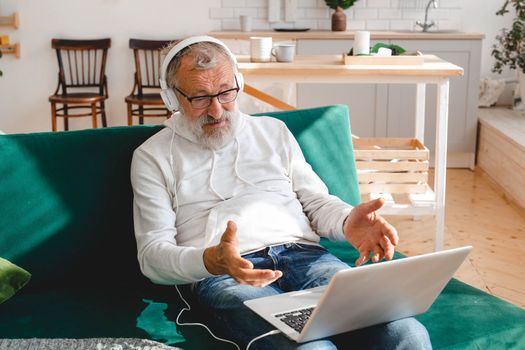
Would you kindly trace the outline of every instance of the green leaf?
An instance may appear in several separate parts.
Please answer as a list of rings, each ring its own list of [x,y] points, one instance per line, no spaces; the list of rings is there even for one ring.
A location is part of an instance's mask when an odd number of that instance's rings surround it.
[[[403,48],[397,45],[393,44],[377,43],[370,49],[370,53],[378,53],[379,49],[382,48],[387,48],[392,50],[392,55],[395,56],[399,55],[407,51]]]
[[[325,2],[330,8],[335,9],[338,7],[340,7],[344,10],[349,8],[354,5],[355,2],[359,0],[325,0]]]
[[[520,69],[525,72],[525,0],[505,0],[500,10],[496,12],[496,15],[503,15],[512,12],[508,9],[514,7],[515,17],[510,29],[506,28],[501,29],[500,33],[496,36],[491,55],[495,58],[495,62],[492,71],[500,74],[505,66],[511,69]]]

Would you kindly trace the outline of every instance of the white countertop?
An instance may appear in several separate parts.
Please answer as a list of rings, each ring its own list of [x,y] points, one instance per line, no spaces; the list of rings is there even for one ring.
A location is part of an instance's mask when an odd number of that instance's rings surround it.
[[[207,34],[220,39],[239,39],[246,40],[253,36],[272,36],[274,39],[285,40],[350,40],[354,39],[355,32],[351,31],[339,32],[312,30],[302,32],[288,32],[266,31],[254,31],[250,32],[230,31],[211,32]],[[411,31],[371,31],[371,40],[387,39],[410,40],[481,40],[485,38],[484,33],[471,33],[450,31],[430,32],[426,33]]]

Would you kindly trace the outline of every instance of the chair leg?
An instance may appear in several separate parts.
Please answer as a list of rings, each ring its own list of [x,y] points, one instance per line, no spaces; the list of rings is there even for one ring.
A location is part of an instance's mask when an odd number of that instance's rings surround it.
[[[97,127],[97,114],[96,103],[94,103],[91,105],[92,111],[92,127],[96,129]]]
[[[57,130],[57,123],[56,108],[56,104],[52,102],[51,105],[52,129],[53,132],[56,132]]]
[[[131,103],[127,103],[127,110],[128,124],[129,126],[133,125],[133,120],[132,109],[132,105]]]
[[[100,105],[102,119],[102,123],[103,127],[107,127],[107,122],[105,108],[105,102],[101,100]]]
[[[64,109],[63,124],[64,122],[64,131],[68,131],[69,128],[68,127],[69,123],[68,125],[68,105],[63,105]]]
[[[142,105],[139,105],[139,124],[142,125],[144,124],[144,116],[143,118],[144,113],[144,109]]]

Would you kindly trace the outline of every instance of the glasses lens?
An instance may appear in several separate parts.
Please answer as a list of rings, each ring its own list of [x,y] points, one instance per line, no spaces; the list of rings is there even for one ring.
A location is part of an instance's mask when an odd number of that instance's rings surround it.
[[[201,97],[197,97],[192,99],[191,102],[192,107],[198,109],[206,108],[210,105],[211,101],[211,97],[205,96]]]
[[[236,99],[238,92],[238,87],[233,89],[227,90],[217,95],[207,96],[191,97],[187,98],[191,101],[192,108],[199,109],[203,109],[209,107],[211,103],[212,98],[217,97],[219,103],[223,104],[231,102]]]
[[[238,91],[237,89],[233,89],[225,91],[218,95],[218,99],[221,104],[228,103],[236,99]]]

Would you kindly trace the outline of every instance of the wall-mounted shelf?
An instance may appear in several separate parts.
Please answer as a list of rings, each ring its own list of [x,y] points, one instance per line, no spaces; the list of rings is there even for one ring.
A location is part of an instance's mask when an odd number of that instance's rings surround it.
[[[0,16],[0,27],[12,27],[18,30],[20,24],[19,17],[18,13],[16,12],[9,16]],[[16,43],[12,44],[8,44],[0,45],[0,50],[2,54],[12,54],[16,56],[16,58],[20,58],[20,43]]]
[[[20,43],[16,43],[14,44],[0,45],[0,49],[3,55],[4,54],[13,54],[17,57],[15,58],[20,58]]]
[[[0,16],[0,27],[13,27],[16,29],[18,29],[19,25],[19,16],[17,12],[15,12],[15,13],[9,16]]]

